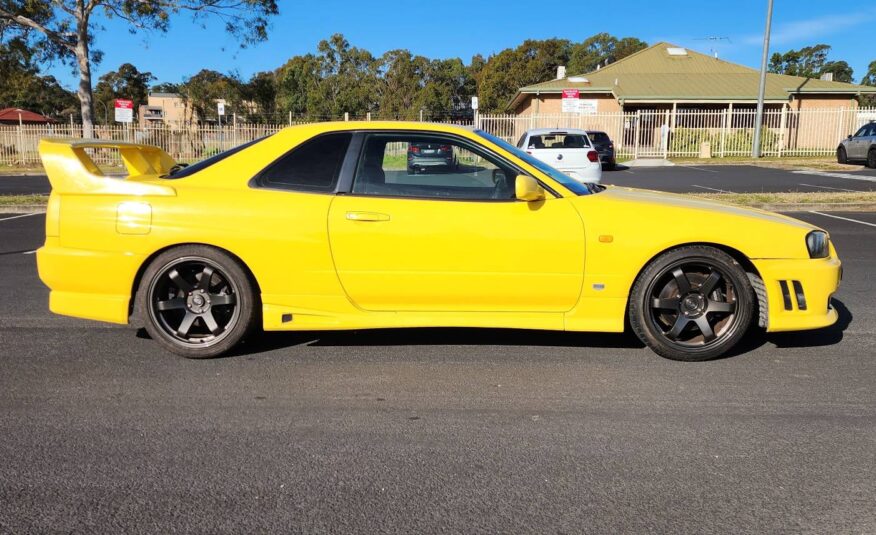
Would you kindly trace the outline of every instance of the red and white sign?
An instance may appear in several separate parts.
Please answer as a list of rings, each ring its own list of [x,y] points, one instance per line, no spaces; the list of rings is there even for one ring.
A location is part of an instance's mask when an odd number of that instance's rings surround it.
[[[562,89],[562,113],[579,113],[579,101],[580,91],[577,89]]]
[[[114,103],[115,119],[116,122],[130,123],[133,122],[133,112],[134,104],[132,100],[122,99],[115,99]]]

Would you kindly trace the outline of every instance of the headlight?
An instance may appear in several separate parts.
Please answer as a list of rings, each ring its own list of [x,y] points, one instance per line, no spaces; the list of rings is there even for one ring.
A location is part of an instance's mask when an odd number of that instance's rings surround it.
[[[825,258],[829,256],[829,239],[827,233],[822,231],[813,231],[806,235],[806,243],[810,258]]]

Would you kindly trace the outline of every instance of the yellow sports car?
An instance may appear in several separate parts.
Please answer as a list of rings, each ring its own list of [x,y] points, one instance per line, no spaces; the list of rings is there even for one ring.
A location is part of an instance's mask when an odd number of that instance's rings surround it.
[[[53,189],[47,209],[45,245],[37,252],[40,277],[51,288],[50,307],[54,313],[117,323],[144,325],[152,338],[171,351],[187,357],[209,357],[225,353],[256,330],[319,330],[438,326],[622,332],[627,322],[644,343],[666,358],[693,361],[715,358],[735,346],[754,322],[771,332],[828,327],[838,317],[829,300],[840,282],[841,264],[826,232],[801,221],[771,213],[656,192],[579,183],[487,132],[452,126],[396,122],[345,122],[295,126],[188,166],[177,164],[159,148],[138,144],[89,140],[43,140],[39,149]],[[89,156],[99,148],[118,149],[129,174],[124,178],[105,176]],[[408,159],[447,158],[455,164],[410,173]]]

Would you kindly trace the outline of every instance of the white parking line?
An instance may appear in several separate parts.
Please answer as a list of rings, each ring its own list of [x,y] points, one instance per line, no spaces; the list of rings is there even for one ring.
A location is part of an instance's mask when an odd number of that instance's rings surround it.
[[[813,187],[817,188],[835,190],[839,191],[852,192],[857,192],[860,190],[855,190],[842,188],[830,187],[826,186],[814,185],[802,183],[799,184],[802,186]]]
[[[25,214],[4,218],[0,218],[0,221],[5,221],[15,219],[32,216],[41,214],[39,213],[31,213],[29,214]]]
[[[681,165],[678,167],[693,169],[708,172],[715,173],[719,173],[719,171],[715,170],[707,169],[705,168],[688,165]]]
[[[732,192],[725,190],[707,187],[694,184],[691,185],[694,187],[709,190],[717,192],[726,193],[732,193]]]
[[[844,217],[819,212],[815,211],[810,211],[810,213],[821,215],[827,217],[856,223],[872,227],[876,227],[876,224],[872,223]]]
[[[839,178],[872,182],[876,182],[876,176],[859,175],[847,173],[838,173],[813,170],[796,170],[792,173],[827,177],[832,178]]]

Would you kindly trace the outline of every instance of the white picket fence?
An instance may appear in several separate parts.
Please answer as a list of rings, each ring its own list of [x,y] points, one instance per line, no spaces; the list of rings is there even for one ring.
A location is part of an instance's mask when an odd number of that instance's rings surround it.
[[[600,113],[588,115],[566,114],[544,115],[514,115],[482,116],[479,122],[481,128],[516,144],[525,131],[534,128],[576,128],[604,131],[612,138],[619,158],[657,157],[664,158],[699,157],[704,154],[715,157],[749,156],[752,150],[756,113],[754,109],[686,110],[641,110],[633,112]],[[852,109],[831,108],[827,109],[781,110],[768,110],[764,111],[761,151],[764,156],[833,156],[840,141],[867,121],[876,119],[876,108],[864,108]]]
[[[748,156],[751,152],[755,119],[755,110],[748,109],[726,110],[647,110],[586,115],[568,114],[544,115],[481,115],[476,119],[477,127],[514,143],[530,128],[579,128],[604,131],[611,137],[619,158],[662,157],[719,157]],[[767,156],[828,156],[833,154],[839,141],[867,121],[876,119],[876,108],[831,109],[769,110],[765,112],[761,151]],[[238,145],[278,131],[289,124],[238,124],[229,126],[153,127],[143,129],[130,126],[95,126],[95,138],[125,140],[160,146],[178,161],[195,161]],[[82,129],[80,125],[60,124],[56,125],[0,125],[0,164],[10,166],[39,166],[38,143],[43,137],[81,137]],[[111,151],[95,151],[96,164],[119,164],[117,155]]]

